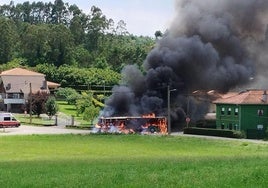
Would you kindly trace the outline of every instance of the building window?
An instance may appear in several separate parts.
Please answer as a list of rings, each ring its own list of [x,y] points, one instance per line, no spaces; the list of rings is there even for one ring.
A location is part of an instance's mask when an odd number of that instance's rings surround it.
[[[264,114],[264,110],[263,109],[259,109],[257,112],[258,116],[263,116]]]
[[[231,113],[232,109],[230,108],[228,108],[228,110],[227,114],[230,115],[231,115]]]
[[[238,116],[239,111],[238,108],[235,108],[235,116]]]
[[[13,99],[19,99],[20,98],[20,94],[18,93],[13,93]]]
[[[224,115],[225,113],[225,108],[223,106],[221,109],[221,115]]]
[[[236,123],[234,126],[234,130],[239,130],[238,127],[238,125]]]
[[[224,129],[224,123],[221,123],[221,129]]]
[[[258,126],[257,124],[257,129],[259,130],[263,130],[263,125],[259,124]]]

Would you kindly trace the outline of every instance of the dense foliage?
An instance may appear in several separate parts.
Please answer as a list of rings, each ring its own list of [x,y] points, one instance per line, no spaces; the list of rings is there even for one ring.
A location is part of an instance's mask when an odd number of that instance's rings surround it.
[[[154,40],[150,37],[134,36],[128,33],[125,22],[120,20],[116,25],[112,19],[108,19],[102,12],[100,8],[92,6],[89,14],[86,14],[75,5],[70,5],[60,0],[55,0],[54,3],[50,2],[46,3],[41,1],[31,3],[27,1],[21,4],[16,4],[12,1],[7,5],[0,5],[0,64],[4,64],[16,58],[23,58],[28,66],[33,67],[44,63],[58,67],[64,65],[75,66],[81,68],[91,68],[110,69],[119,72],[125,64],[138,64],[140,67],[148,52],[154,44]]]
[[[113,85],[117,84],[120,79],[120,74],[115,72],[110,69],[90,68],[86,68],[82,69],[77,67],[68,66],[62,65],[64,66],[57,67],[53,65],[44,64],[40,64],[35,67],[35,71],[42,73],[46,75],[47,80],[52,80],[61,84],[62,87],[71,87],[79,89],[77,86],[86,86],[83,88],[87,88],[93,85],[103,85],[105,81],[106,86],[107,85]]]

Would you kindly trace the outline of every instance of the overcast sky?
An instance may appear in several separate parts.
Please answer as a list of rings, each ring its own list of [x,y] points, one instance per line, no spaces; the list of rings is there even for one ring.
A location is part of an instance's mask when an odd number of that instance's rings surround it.
[[[90,7],[94,5],[98,7],[102,10],[103,14],[112,19],[117,23],[120,20],[124,20],[127,25],[127,29],[130,33],[135,35],[154,36],[155,31],[159,30],[163,32],[167,29],[174,15],[174,8],[175,0],[64,0],[62,1],[67,2],[70,4],[75,4],[86,13],[89,13]],[[1,5],[10,3],[10,0],[0,0]],[[14,4],[26,2],[27,0],[13,0],[16,3]],[[54,2],[54,0],[43,0],[43,2]],[[33,2],[34,0],[28,0],[30,2]],[[38,2],[38,0],[34,1]]]

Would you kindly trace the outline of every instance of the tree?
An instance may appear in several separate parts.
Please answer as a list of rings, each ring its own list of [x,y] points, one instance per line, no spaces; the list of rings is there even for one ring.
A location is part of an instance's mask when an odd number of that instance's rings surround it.
[[[163,33],[162,32],[158,30],[159,31],[154,32],[156,33],[154,34],[156,39],[157,39],[163,36]]]
[[[85,37],[85,31],[87,26],[88,18],[89,17],[84,14],[80,14],[82,15],[75,15],[72,19],[70,23],[70,27],[69,28],[72,34],[76,45],[80,45],[84,43]]]
[[[76,100],[76,104],[77,112],[78,116],[80,114],[83,114],[84,113],[86,108],[92,105],[92,93],[88,93],[84,92],[81,94],[82,96],[80,99]]]
[[[91,121],[91,124],[93,124],[94,119],[98,116],[100,109],[99,107],[96,107],[92,105],[90,105],[90,106],[86,108],[83,114],[83,119],[87,121]]]
[[[79,116],[79,114],[81,114],[83,115],[83,119],[87,121],[91,121],[91,123],[92,123],[94,119],[99,113],[100,109],[99,107],[95,105],[94,98],[92,93],[88,93],[84,92],[82,93],[82,97],[76,101],[77,112]]]
[[[91,11],[90,20],[88,24],[87,30],[86,43],[86,48],[90,51],[95,51],[99,49],[99,45],[101,44],[101,40],[104,35],[105,30],[108,29],[109,23],[109,22],[106,18],[106,16],[102,13],[101,9],[95,6],[92,6]]]
[[[55,115],[58,111],[58,105],[57,105],[55,97],[49,97],[46,103],[45,102],[46,112],[47,114],[50,118],[51,120],[51,117]]]
[[[49,53],[47,53],[47,58],[48,62],[57,66],[57,67],[64,64],[69,65],[67,64],[71,65],[72,64],[73,56],[72,50],[74,47],[74,43],[72,35],[69,29],[67,28],[63,25],[52,25],[50,29],[49,40],[49,45],[51,49]]]
[[[49,39],[50,27],[49,29],[48,25],[43,24],[41,25],[28,25],[25,30],[25,31],[22,36],[22,47],[21,49],[24,57],[28,59],[28,63],[30,66],[34,66],[40,63],[46,63],[46,62],[48,58],[48,53],[50,53],[51,49],[52,48],[48,45]]]
[[[62,0],[55,0],[53,6],[52,5],[51,18],[51,23],[56,24],[63,24],[67,25],[69,23],[68,16],[68,11],[66,6]]]
[[[120,20],[117,24],[116,30],[116,34],[119,35],[125,35],[129,34],[126,28],[126,23],[122,20]]]
[[[75,89],[69,88],[59,88],[57,92],[56,93],[56,97],[58,97],[58,98],[66,100],[68,103],[69,104],[75,104],[76,100],[81,97],[80,96],[80,95]]]
[[[39,91],[36,93],[32,94],[32,95],[31,105],[30,102],[28,102],[27,106],[28,112],[30,108],[30,104],[31,106],[32,104],[32,110],[33,114],[36,114],[39,118],[40,114],[47,112],[46,111],[45,105],[49,97],[49,94],[46,92]]]
[[[12,20],[5,18],[0,17],[0,62],[1,64],[6,63],[11,60],[13,55],[14,55],[16,44],[16,42],[18,38],[15,28],[16,28],[14,23]]]

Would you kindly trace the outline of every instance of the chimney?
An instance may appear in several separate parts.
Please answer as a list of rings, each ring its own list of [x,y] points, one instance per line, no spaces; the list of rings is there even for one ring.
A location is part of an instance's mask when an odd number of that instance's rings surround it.
[[[262,96],[262,102],[267,102],[267,93],[265,89]]]

